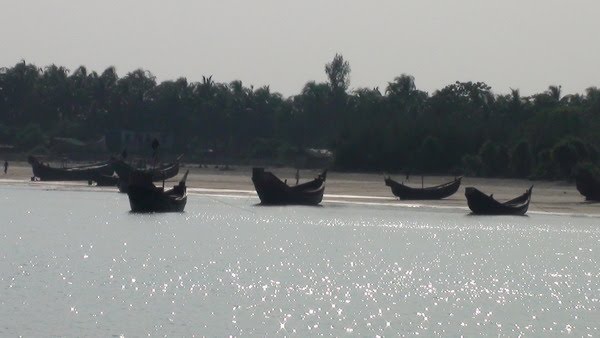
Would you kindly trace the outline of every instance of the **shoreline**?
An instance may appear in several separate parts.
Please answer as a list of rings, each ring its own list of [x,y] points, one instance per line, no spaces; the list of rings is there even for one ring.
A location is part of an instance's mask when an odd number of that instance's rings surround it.
[[[533,181],[518,179],[463,177],[463,183],[456,194],[442,200],[408,201],[398,200],[383,182],[383,175],[375,174],[338,172],[329,171],[323,203],[327,203],[372,205],[462,210],[469,211],[463,189],[468,186],[474,186],[502,201],[514,197],[533,185],[533,194],[529,212],[536,214],[545,214],[596,217],[600,216],[600,203],[588,202],[576,189],[573,183],[562,181]],[[186,169],[191,171],[187,181],[189,195],[198,195],[248,198],[257,196],[251,180],[251,167],[234,167],[225,171],[215,168],[202,168],[188,164],[180,168],[180,175],[173,179],[167,181],[166,186],[178,181]],[[0,187],[8,185],[38,187],[48,189],[56,189],[117,192],[116,187],[95,187],[83,182],[40,181],[32,182],[30,178],[32,174],[30,166],[25,162],[14,162],[9,167],[8,174],[0,174]],[[283,180],[287,178],[289,182],[294,182],[295,168],[273,168],[272,171]],[[424,176],[425,186],[437,185],[451,180],[455,177],[445,176]],[[319,170],[301,170],[301,183],[318,175]],[[421,176],[414,176],[406,184],[417,187],[421,185]],[[404,176],[398,175],[394,177],[401,181]]]

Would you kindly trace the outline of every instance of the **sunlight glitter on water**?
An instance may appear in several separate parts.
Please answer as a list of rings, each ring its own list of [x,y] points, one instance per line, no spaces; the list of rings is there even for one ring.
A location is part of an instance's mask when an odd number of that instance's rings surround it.
[[[244,199],[220,199],[192,196],[184,214],[144,215],[129,214],[126,196],[97,192],[41,191],[15,188],[7,193],[12,207],[1,206],[2,215],[11,221],[0,229],[0,285],[2,306],[10,310],[0,320],[0,334],[35,336],[41,333],[60,336],[151,335],[261,336],[286,335],[309,336],[322,335],[397,336],[418,334],[451,336],[483,334],[488,335],[598,334],[600,270],[598,219],[541,215],[502,218],[478,217],[442,210],[389,208],[384,206],[328,205],[319,208],[297,207],[261,207]]]

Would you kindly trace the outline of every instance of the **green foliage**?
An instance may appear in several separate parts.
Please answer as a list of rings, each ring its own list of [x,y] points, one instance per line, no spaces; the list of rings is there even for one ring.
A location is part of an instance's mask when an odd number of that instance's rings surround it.
[[[591,163],[597,163],[600,157],[600,154],[597,147],[590,143],[586,143],[585,145],[585,149],[587,154],[587,160]]]
[[[0,124],[0,143],[8,143],[8,144],[12,143],[13,137],[14,137],[14,133],[11,128],[2,124]]]
[[[532,154],[530,144],[525,140],[521,140],[513,149],[511,155],[511,160],[510,164],[511,170],[514,175],[518,177],[526,177],[530,176],[532,168],[533,162]]]
[[[60,135],[61,137],[65,137],[79,139],[89,139],[92,137],[100,136],[98,135],[90,135],[88,130],[81,125],[84,124],[80,121],[76,121],[64,120],[58,123],[57,123],[53,132],[54,135]]]
[[[278,145],[277,141],[268,139],[264,139],[260,138],[260,139],[255,140],[254,144],[250,151],[250,158],[257,159],[273,159],[278,157]]]
[[[48,149],[45,145],[41,144],[40,144],[28,150],[29,153],[35,155],[47,155],[50,153]]]
[[[283,143],[278,146],[276,150],[277,158],[278,162],[283,163],[290,163],[295,160],[295,158],[298,152],[298,149],[286,143]]]
[[[558,164],[561,176],[566,177],[571,177],[575,174],[573,170],[579,162],[589,160],[590,157],[586,146],[580,139],[574,138],[565,138],[555,145],[552,150],[552,159]]]
[[[467,154],[462,157],[461,161],[461,165],[465,174],[471,176],[477,176],[481,175],[483,168],[483,164],[481,158],[477,155]]]
[[[481,159],[483,166],[483,174],[488,175],[492,175],[495,170],[495,164],[496,166],[495,160],[497,156],[497,146],[492,141],[488,140],[481,147],[479,151],[479,158]]]
[[[439,167],[439,162],[443,155],[444,149],[442,144],[436,137],[432,136],[426,137],[421,146],[418,153],[418,159],[421,164],[421,169],[426,172],[430,173],[436,171]]]
[[[329,80],[329,84],[333,92],[340,91],[344,92],[349,88],[350,80],[349,76],[351,71],[351,68],[348,61],[345,61],[341,54],[336,54],[333,60],[325,66],[325,71]]]
[[[587,179],[600,177],[600,166],[597,165],[591,162],[585,161],[581,162],[580,162],[575,166],[574,171],[574,175],[578,177],[583,177],[587,178]]]
[[[508,149],[505,145],[501,144],[500,144],[497,149],[497,155],[496,159],[497,163],[496,175],[501,176],[506,176],[509,172],[510,157]]]
[[[481,147],[479,151],[479,157],[482,163],[482,174],[488,176],[501,176],[506,174],[508,166],[509,161],[509,157],[508,152],[505,146],[496,144],[488,139]]]
[[[218,82],[209,76],[196,83],[183,78],[160,82],[148,70],[138,69],[119,77],[114,66],[97,73],[82,66],[70,71],[64,67],[53,65],[43,68],[24,62],[0,70],[0,142],[18,145],[23,151],[44,143],[46,139],[72,137],[87,143],[107,133],[124,129],[167,133],[174,139],[173,153],[185,153],[204,162],[212,159],[275,160],[291,165],[304,148],[328,148],[334,152],[335,167],[344,170],[380,171],[385,170],[437,173],[463,172],[471,175],[549,178],[566,178],[571,176],[577,162],[587,161],[596,165],[599,161],[600,133],[600,90],[592,86],[583,94],[564,95],[560,86],[551,86],[544,92],[524,98],[517,89],[497,96],[485,82],[455,82],[430,94],[418,89],[414,76],[403,74],[392,79],[383,92],[376,88],[350,88],[350,64],[338,53],[331,61],[325,65],[326,83],[308,82],[298,94],[286,98],[265,86],[258,88],[245,85],[240,81]]]
[[[544,149],[537,153],[536,163],[533,172],[532,178],[539,179],[555,179],[560,175],[558,174],[559,170],[556,164],[553,160],[552,153],[550,149]]]
[[[45,137],[40,126],[37,124],[29,124],[23,129],[16,133],[16,143],[19,148],[26,151],[30,149],[35,146],[37,146],[41,144],[45,141]]]
[[[553,107],[549,110],[537,110],[526,123],[524,132],[532,142],[534,149],[541,149],[551,147],[562,139],[570,135],[579,135],[584,127],[581,114],[575,113],[575,109],[570,107]]]

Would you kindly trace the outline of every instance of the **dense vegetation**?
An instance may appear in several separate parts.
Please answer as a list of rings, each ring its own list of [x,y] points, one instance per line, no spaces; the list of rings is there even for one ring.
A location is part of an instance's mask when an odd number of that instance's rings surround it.
[[[204,149],[212,149],[225,157],[237,159],[267,159],[285,161],[295,149],[326,148],[334,150],[336,167],[341,170],[408,171],[415,173],[463,173],[476,175],[555,178],[571,176],[578,162],[597,162],[600,130],[600,89],[591,87],[584,94],[562,95],[560,86],[550,86],[547,91],[523,98],[516,89],[507,95],[495,95],[484,82],[456,82],[430,94],[416,88],[414,78],[408,75],[398,76],[383,89],[361,88],[349,91],[350,67],[340,54],[324,67],[329,81],[325,83],[308,82],[299,94],[286,98],[267,87],[246,87],[239,81],[219,83],[207,76],[200,82],[189,83],[185,78],[158,83],[149,71],[138,69],[119,79],[114,68],[110,67],[99,74],[80,67],[72,71],[54,64],[43,69],[24,62],[0,70],[0,144],[12,144],[21,152],[40,151],[51,137],[70,137],[85,141],[96,139],[107,131],[122,129],[165,132],[174,135],[174,152],[185,152],[187,158],[195,158]]]

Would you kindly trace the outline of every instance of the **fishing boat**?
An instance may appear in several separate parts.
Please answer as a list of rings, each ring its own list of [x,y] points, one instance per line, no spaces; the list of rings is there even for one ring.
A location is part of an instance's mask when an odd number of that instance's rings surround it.
[[[32,166],[33,175],[32,180],[37,179],[43,181],[89,181],[98,176],[111,176],[114,171],[110,162],[102,162],[85,165],[59,168],[48,165],[43,163],[33,156],[28,156],[28,163]]]
[[[151,168],[147,169],[141,169],[135,168],[128,164],[122,159],[112,158],[111,163],[114,169],[114,170],[121,179],[125,179],[129,177],[130,173],[134,171],[141,171],[150,174],[153,182],[165,180],[176,176],[179,172],[180,163],[179,162],[182,156],[179,156],[175,161],[171,163],[161,164],[156,167]]]
[[[450,196],[456,192],[460,186],[462,177],[459,177],[450,182],[435,186],[423,188],[415,188],[407,186],[394,180],[389,177],[385,178],[385,184],[391,188],[393,194],[402,200],[436,200],[445,198]]]
[[[580,169],[576,176],[576,187],[579,192],[589,201],[600,201],[600,180],[596,177],[588,170]]]
[[[186,182],[189,171],[188,170],[178,184],[171,189],[165,191],[163,187],[158,187],[154,185],[151,173],[136,170],[130,173],[130,179],[127,193],[129,200],[132,212],[183,212],[187,201]]]
[[[128,164],[123,159],[112,158],[111,163],[114,170],[117,174],[119,178],[117,185],[120,192],[126,193],[129,185],[129,179],[132,172],[136,171],[143,172],[150,175],[152,181],[157,182],[166,180],[176,176],[179,172],[181,155],[174,162],[160,165],[156,167],[147,169],[137,169]]]
[[[515,198],[505,202],[500,202],[494,199],[492,195],[488,196],[474,187],[467,187],[465,190],[465,194],[469,207],[474,214],[489,215],[523,215],[527,212],[531,197],[533,185],[532,185],[525,193]]]
[[[269,205],[283,205],[287,204],[310,205],[318,205],[322,201],[324,192],[327,170],[325,170],[314,179],[305,183],[292,186],[281,180],[272,173],[261,168],[253,168],[252,179],[254,185],[262,204]]]

